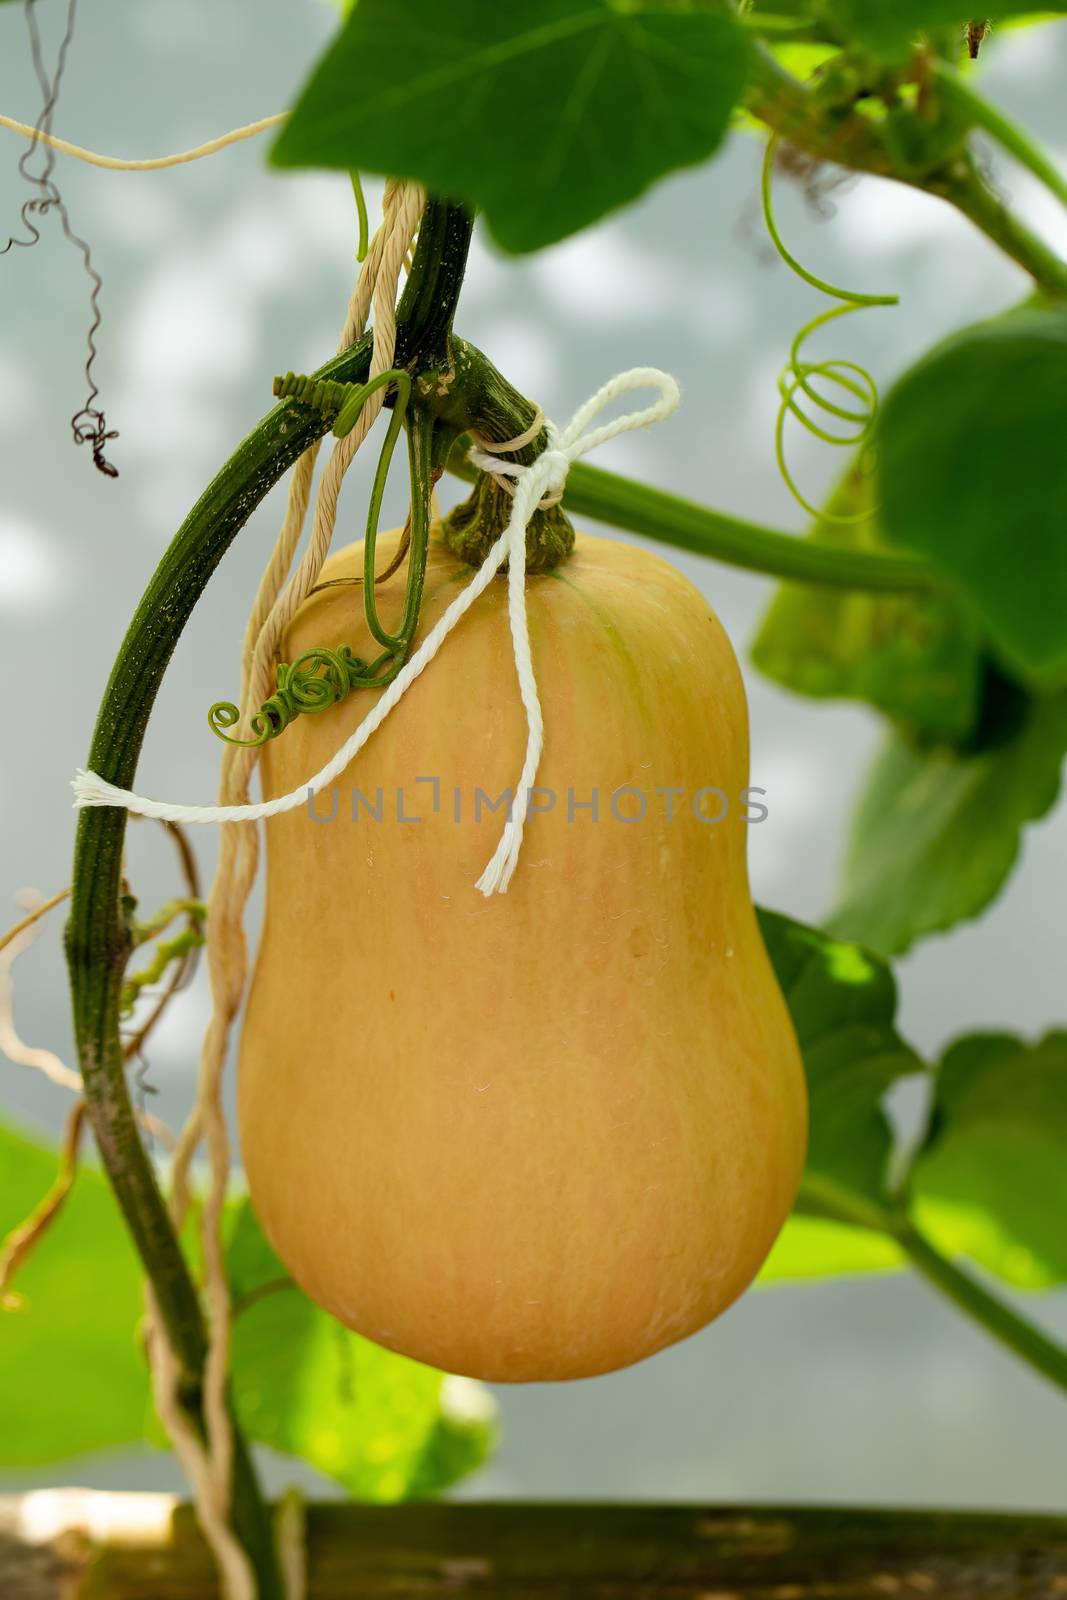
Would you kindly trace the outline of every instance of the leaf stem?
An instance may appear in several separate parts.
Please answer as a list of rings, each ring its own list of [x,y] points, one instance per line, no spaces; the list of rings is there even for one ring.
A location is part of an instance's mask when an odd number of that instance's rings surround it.
[[[765,576],[829,587],[893,593],[928,593],[942,586],[941,577],[923,560],[898,554],[815,542],[721,512],[579,461],[568,474],[564,503],[568,513],[587,516],[627,531]],[[449,470],[466,481],[474,481],[477,475],[457,450],[449,459]]]
[[[913,1268],[1000,1343],[1067,1394],[1067,1351],[1003,1300],[994,1295],[976,1277],[949,1260],[924,1238],[906,1213],[902,1197],[892,1204],[858,1195],[816,1175],[805,1174],[797,1209],[887,1235],[901,1247]]]
[[[930,178],[923,186],[928,192],[946,200],[979,229],[1006,255],[1027,271],[1039,289],[1055,299],[1067,298],[1067,262],[1019,218],[979,174],[970,156],[962,156],[944,171]]]
[[[1056,298],[1067,296],[1067,263],[1015,215],[980,176],[962,144],[949,158],[935,148],[925,160],[917,152],[915,164],[904,171],[886,140],[882,125],[859,114],[854,107],[826,104],[818,94],[787,71],[763,43],[753,39],[749,53],[749,84],[744,103],[752,116],[817,161],[825,161],[864,173],[890,178],[950,202],[1006,254],[1028,272],[1040,289]],[[988,129],[1011,153],[1059,194],[1063,180],[1042,154],[1004,116],[963,85],[962,79],[930,62],[937,81],[959,103],[966,99],[966,113]]]
[[[1063,204],[1067,207],[1067,180],[1047,155],[1007,116],[982,96],[957,72],[945,61],[936,58],[931,64],[931,72],[944,99],[961,111],[973,124],[986,132],[1024,167],[1029,171]]]
[[[1067,1351],[987,1289],[972,1275],[950,1261],[929,1244],[909,1221],[902,1221],[894,1230],[894,1235],[918,1272],[976,1321],[993,1337],[1048,1380],[1067,1393]]]

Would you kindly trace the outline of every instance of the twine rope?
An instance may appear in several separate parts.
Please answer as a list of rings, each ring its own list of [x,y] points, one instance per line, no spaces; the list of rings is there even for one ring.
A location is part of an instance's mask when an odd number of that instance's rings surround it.
[[[257,830],[224,828],[208,912],[206,956],[212,995],[212,1013],[202,1046],[196,1103],[180,1137],[172,1168],[170,1206],[173,1222],[180,1228],[191,1199],[191,1165],[198,1147],[206,1141],[210,1173],[208,1194],[202,1213],[205,1294],[209,1316],[209,1343],[203,1386],[206,1446],[189,1426],[177,1396],[178,1365],[149,1299],[150,1353],[156,1404],[192,1487],[198,1517],[218,1562],[229,1600],[255,1600],[255,1577],[229,1525],[233,1437],[226,1396],[231,1300],[221,1241],[221,1219],[231,1161],[221,1085],[232,1026],[241,1002],[248,967],[243,914],[259,865]],[[291,476],[285,518],[257,592],[245,630],[242,654],[242,714],[246,718],[269,690],[278,642],[293,614],[313,586],[330,547],[341,482],[379,407],[366,406],[361,425],[335,447],[320,482],[310,542],[293,577],[286,583],[310,504],[318,443],[301,456]],[[339,349],[346,349],[363,333],[372,301],[375,309],[372,373],[391,367],[396,342],[396,299],[401,267],[412,242],[425,199],[418,186],[390,181],[383,197],[383,222],[370,247],[350,303]],[[220,799],[231,802],[246,799],[259,750],[227,745],[222,764]],[[294,1578],[290,1539],[286,1581],[290,1600],[299,1600],[303,1580]]]
[[[109,170],[124,171],[151,171],[174,167],[201,159],[239,142],[249,139],[280,125],[287,120],[289,113],[283,112],[260,119],[193,148],[161,157],[142,159],[125,159],[104,155],[79,146],[0,113],[0,126],[84,163]]]
[[[289,1488],[280,1500],[275,1515],[275,1536],[285,1589],[286,1600],[306,1600],[308,1583],[307,1576],[307,1518],[304,1497],[297,1488]]]
[[[473,443],[483,455],[496,455],[520,450],[535,440],[545,424],[544,414],[539,404],[535,409],[534,417],[528,428],[514,438],[498,442],[492,442],[475,433],[471,435]],[[492,468],[484,466],[483,470],[495,472],[500,463],[494,463]]]

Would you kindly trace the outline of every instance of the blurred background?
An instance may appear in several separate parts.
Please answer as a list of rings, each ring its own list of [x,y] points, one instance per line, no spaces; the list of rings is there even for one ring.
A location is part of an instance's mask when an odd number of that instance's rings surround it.
[[[78,258],[48,217],[40,246],[0,259],[0,655],[5,704],[0,784],[0,925],[15,919],[15,892],[30,883],[48,894],[68,883],[72,835],[69,777],[85,759],[92,722],[114,653],[150,572],[200,489],[269,405],[274,372],[311,370],[334,351],[354,273],[355,213],[345,177],[269,173],[262,138],[191,166],[153,174],[106,173],[58,158],[59,187],[104,279],[98,377],[121,478],[109,482],[70,441],[68,417],[82,405],[88,287]],[[498,1390],[504,1434],[497,1460],[458,1492],[465,1496],[839,1501],[843,1503],[1061,1507],[1067,1468],[1067,1417],[1061,1399],[907,1274],[755,1291],[710,1329],[639,1367],[587,1383]],[[510,260],[476,239],[458,324],[548,414],[562,420],[607,377],[630,364],[658,364],[679,376],[685,406],[670,424],[607,446],[602,463],[749,518],[799,530],[803,520],[773,465],[776,377],[792,334],[822,303],[775,259],[763,235],[758,204],[759,143],[738,133],[715,164],[662,184],[640,204],[533,260]],[[319,0],[182,0],[180,6],[113,0],[82,12],[54,125],[55,133],[116,156],[162,155],[286,107],[336,22]],[[1022,298],[1028,282],[947,207],[871,178],[835,189],[818,209],[783,180],[777,210],[789,246],[814,270],[853,288],[900,294],[902,307],[853,317],[820,348],[865,362],[884,385],[943,333]],[[1065,1019],[1061,885],[1067,871],[1067,811],[1028,833],[1018,871],[991,914],[899,962],[902,1032],[927,1053],[965,1029],[1008,1028],[1032,1037]],[[881,735],[874,715],[853,706],[802,701],[768,685],[746,664],[753,733],[752,782],[768,790],[769,820],[750,834],[753,889],[763,904],[815,921],[833,904],[851,802]],[[207,705],[237,692],[240,632],[284,506],[275,490],[228,554],[181,642],[164,686],[138,774],[141,791],[199,803],[214,797],[219,750],[205,723]],[[984,90],[1066,162],[1067,22],[993,38],[983,68]],[[16,971],[16,1016],[23,1038],[72,1056],[58,916]],[[174,1126],[188,1107],[207,998],[201,976],[157,1034],[150,1056],[155,1108]],[[178,1486],[173,1459],[148,1449],[83,1459],[0,1482],[0,1490],[54,1482],[130,1488]],[[742,654],[773,586],[679,552],[672,557],[707,594]],[[40,108],[19,5],[0,7],[0,111],[33,123]],[[0,1098],[8,1118],[28,1129],[59,1132],[68,1102],[39,1076],[0,1061]],[[153,829],[132,829],[132,876],[148,906],[174,893],[173,861]],[[996,182],[1065,251],[1067,225],[1024,175],[1004,163]],[[844,464],[844,453],[794,438],[790,458],[809,496],[819,498]],[[0,234],[14,227],[26,192],[15,171],[21,141],[0,130]],[[360,535],[372,452],[348,476],[338,524],[340,542]],[[1067,1337],[1067,1293],[1028,1299],[1027,1313]],[[206,828],[194,838],[207,882],[216,841]],[[47,40],[57,41],[62,8],[38,5]],[[267,1462],[272,1484],[293,1477],[289,1463]]]

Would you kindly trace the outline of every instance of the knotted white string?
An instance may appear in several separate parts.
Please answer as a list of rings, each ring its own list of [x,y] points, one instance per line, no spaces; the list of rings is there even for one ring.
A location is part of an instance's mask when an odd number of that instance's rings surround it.
[[[528,725],[528,741],[521,776],[499,844],[476,886],[485,895],[506,891],[516,865],[543,743],[543,721],[529,641],[525,588],[526,528],[538,506],[558,502],[572,462],[620,434],[657,423],[675,412],[681,399],[676,380],[656,368],[634,368],[609,381],[580,407],[562,433],[549,421],[544,423],[549,445],[528,467],[506,461],[476,448],[470,452],[473,464],[515,484],[510,519],[466,589],[451,603],[415,653],[332,759],[300,788],[274,799],[252,804],[189,806],[157,801],[114,786],[90,771],[78,771],[73,781],[75,806],[116,806],[153,818],[191,824],[256,821],[299,808],[329,786],[347,767],[438,652],[448,635],[487,587],[506,560],[508,564],[508,611],[518,683]],[[660,397],[651,405],[585,431],[605,406],[622,394],[644,387],[656,389]]]

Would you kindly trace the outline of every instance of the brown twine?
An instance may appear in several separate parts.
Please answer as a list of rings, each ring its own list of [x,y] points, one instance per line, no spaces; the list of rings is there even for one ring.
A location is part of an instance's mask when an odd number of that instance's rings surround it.
[[[196,1104],[178,1142],[171,1179],[171,1212],[179,1228],[189,1205],[191,1163],[202,1141],[207,1145],[210,1179],[201,1218],[209,1339],[203,1390],[206,1448],[191,1430],[176,1399],[177,1365],[151,1304],[152,1336],[149,1343],[157,1404],[169,1432],[177,1419],[180,1431],[172,1435],[193,1489],[198,1516],[219,1563],[229,1600],[253,1600],[256,1585],[246,1558],[234,1559],[229,1523],[233,1436],[226,1395],[231,1307],[220,1229],[230,1166],[230,1143],[222,1101],[222,1079],[232,1026],[242,998],[248,963],[242,915],[258,869],[259,846],[257,830],[228,825],[221,829],[219,861],[209,901],[207,951],[213,1009],[203,1044]],[[244,718],[262,702],[272,687],[278,644],[292,617],[313,588],[329,551],[343,477],[385,401],[381,390],[367,403],[353,432],[336,443],[320,481],[309,542],[295,573],[285,585],[310,502],[317,445],[306,451],[293,470],[284,522],[253,604],[243,640],[241,705]],[[348,348],[363,332],[372,302],[375,314],[371,377],[391,368],[395,354],[397,290],[401,271],[424,204],[424,193],[415,185],[392,181],[386,186],[382,222],[365,260],[348,311],[340,348]],[[246,803],[259,749],[228,745],[223,756],[220,792],[221,804]]]

